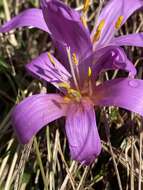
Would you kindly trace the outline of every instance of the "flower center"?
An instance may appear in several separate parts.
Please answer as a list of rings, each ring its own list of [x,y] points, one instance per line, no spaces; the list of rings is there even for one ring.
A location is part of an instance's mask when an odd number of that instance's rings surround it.
[[[71,88],[72,89],[69,89],[67,93],[67,97],[68,97],[72,100],[79,102],[80,102],[80,101],[82,97],[81,93],[78,91]]]
[[[57,86],[64,92],[65,96],[65,100],[68,101],[73,101],[80,102],[82,98],[89,97],[89,99],[92,94],[92,85],[91,81],[92,71],[91,67],[88,67],[87,72],[87,76],[80,78],[79,65],[79,61],[77,55],[76,57],[76,53],[71,53],[70,48],[71,47],[67,47],[66,50],[67,50],[67,54],[70,67],[72,77],[72,81],[69,82],[69,81],[64,82],[64,80],[60,82],[57,82]],[[62,74],[60,70],[58,68],[54,59],[52,55],[48,52],[48,55],[50,62],[54,65],[52,66],[56,67],[58,72],[59,72],[60,76],[62,76]]]
[[[61,88],[65,89],[65,98],[64,96],[65,101],[70,101],[81,102],[82,99],[86,98],[91,99],[91,98],[93,94],[92,84],[90,78],[92,74],[92,71],[90,67],[89,66],[88,73],[88,79],[85,81],[83,86],[82,89],[78,90],[71,87],[69,83],[60,83],[57,85]]]
[[[82,97],[81,92],[72,88],[71,87],[68,83],[60,83],[57,85],[61,88],[63,88],[67,91],[66,92],[65,100],[73,100],[79,102],[80,101]]]
[[[80,79],[79,66],[79,61],[77,55],[76,57],[76,53],[73,53],[71,54],[70,48],[67,48],[68,61],[69,61],[71,72],[72,77],[72,81],[70,82],[61,82],[63,81],[57,83],[57,86],[64,92],[65,96],[65,100],[68,101],[73,101],[80,102],[82,98],[89,97],[89,99],[92,94],[92,86],[91,82],[92,70],[90,66],[88,68],[87,72],[87,76],[83,77],[83,79]],[[47,54],[50,61],[57,70],[59,73],[61,77],[62,75],[62,74],[60,70],[59,70],[55,61],[52,55],[48,52]],[[82,82],[82,86],[80,85]],[[83,80],[85,81],[80,81]]]

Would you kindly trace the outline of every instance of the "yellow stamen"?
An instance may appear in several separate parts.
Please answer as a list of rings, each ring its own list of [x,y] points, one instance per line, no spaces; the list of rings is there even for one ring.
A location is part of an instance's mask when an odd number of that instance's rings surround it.
[[[79,62],[77,57],[75,53],[73,53],[72,56],[72,61],[75,65],[76,67],[75,68],[77,80],[80,81],[80,77],[78,65]]]
[[[53,58],[50,52],[48,52],[48,57],[51,63],[52,63],[55,67],[56,63]]]
[[[115,25],[115,28],[118,29],[121,27],[124,17],[123,16],[119,16],[117,21]]]
[[[80,92],[71,88],[68,90],[68,94],[69,98],[74,99],[77,101],[79,101],[81,99],[81,95]]]
[[[93,38],[93,43],[99,40],[100,38],[101,33],[103,28],[105,24],[105,20],[104,19],[102,20],[101,21],[98,26],[95,34]]]
[[[84,13],[80,18],[82,23],[85,28],[87,28],[87,23]]]
[[[69,101],[72,99],[77,100],[75,101],[79,101],[81,99],[81,95],[79,91],[76,90],[71,88],[69,84],[65,82],[66,83],[62,82],[57,84],[59,85],[58,86],[62,88],[65,88],[67,91],[67,96],[64,97],[64,101],[68,102]]]
[[[77,57],[75,53],[73,53],[72,56],[72,60],[75,65],[78,65],[78,61]]]
[[[84,13],[88,11],[90,4],[90,0],[84,0],[83,7],[83,11]]]
[[[92,70],[90,66],[88,68],[88,77],[91,77],[92,73]]]
[[[74,66],[72,61],[71,50],[70,52],[70,47],[68,47],[66,48],[67,52],[68,59],[70,66],[71,72],[75,86],[77,90],[79,90],[79,86],[76,76]]]
[[[70,89],[70,85],[68,83],[60,82],[62,83],[58,83],[58,86],[62,88],[64,88],[68,90]]]

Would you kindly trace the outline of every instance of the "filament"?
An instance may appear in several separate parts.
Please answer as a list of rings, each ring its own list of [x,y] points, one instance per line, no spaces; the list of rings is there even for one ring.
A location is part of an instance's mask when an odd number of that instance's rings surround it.
[[[87,22],[85,16],[85,14],[83,14],[80,18],[82,23],[85,28],[87,28]]]
[[[51,63],[52,63],[55,67],[56,63],[52,56],[50,52],[48,52],[48,57]]]

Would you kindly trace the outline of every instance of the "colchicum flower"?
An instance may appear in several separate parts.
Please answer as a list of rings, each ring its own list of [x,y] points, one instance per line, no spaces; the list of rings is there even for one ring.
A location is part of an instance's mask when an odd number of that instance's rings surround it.
[[[26,69],[33,75],[54,85],[59,90],[59,94],[44,94],[32,95],[24,100],[13,109],[12,118],[12,124],[21,143],[26,143],[43,127],[49,123],[61,117],[66,117],[66,121],[65,128],[69,144],[70,152],[73,159],[85,164],[89,164],[100,154],[101,148],[101,143],[96,124],[96,119],[94,110],[94,106],[118,106],[137,113],[143,115],[143,80],[133,79],[136,73],[136,70],[133,65],[128,59],[123,50],[118,46],[127,45],[143,46],[143,33],[137,34],[132,34],[114,38],[114,34],[135,10],[143,7],[143,0],[110,0],[101,13],[98,20],[97,24],[90,35],[89,31],[86,24],[85,15],[88,5],[84,4],[83,14],[80,14],[63,3],[56,0],[41,0],[41,5],[42,9],[29,9],[21,13],[5,24],[0,28],[0,32],[7,32],[14,28],[26,26],[31,26],[39,28],[49,33],[55,45],[57,51],[58,59],[48,52],[43,53],[37,58],[30,63],[26,65]],[[129,77],[116,79],[107,81],[101,84],[96,83],[99,73],[110,69],[121,69],[129,72]]]

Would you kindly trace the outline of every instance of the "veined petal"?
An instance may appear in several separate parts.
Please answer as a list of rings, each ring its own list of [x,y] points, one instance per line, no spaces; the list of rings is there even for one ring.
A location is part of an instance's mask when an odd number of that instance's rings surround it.
[[[142,33],[130,34],[117,37],[112,39],[111,44],[117,45],[120,46],[125,46],[123,45],[128,46],[132,46],[143,47],[143,31]]]
[[[123,19],[120,26],[121,26],[125,23],[129,16],[133,13],[138,9],[142,7],[143,7],[143,1],[141,0],[110,0],[109,2],[102,11],[99,17],[97,24],[94,28],[92,32],[91,38],[92,36],[92,39],[96,31],[97,27],[102,20],[105,20],[105,24],[102,31],[101,35],[100,40],[95,43],[95,46],[98,47],[102,45],[105,45],[109,43],[112,38],[114,34],[117,29],[115,29],[115,25],[117,21],[120,16],[123,16]]]
[[[49,59],[48,52],[45,53],[43,53],[38,57],[36,58],[28,64],[26,66],[27,71],[31,73],[32,74],[37,77],[53,84],[56,86],[57,83],[62,82],[68,82],[69,78],[70,78],[70,74],[68,72],[56,58],[50,54],[50,58]]]
[[[14,107],[12,114],[12,124],[15,130],[17,136],[19,140],[22,144],[28,143],[29,140],[43,127],[47,124],[65,115],[67,107],[66,104],[63,104],[63,99],[60,95],[56,94],[40,94],[38,95],[34,95],[27,98],[21,102],[21,103]]]
[[[57,0],[51,1],[53,0],[41,0],[41,5],[43,12],[44,17],[48,27],[51,33],[52,37],[55,41],[59,42],[65,46],[70,47],[72,53],[76,53],[79,59],[86,57],[84,56],[89,54],[92,50],[92,45],[90,39],[89,31],[83,25],[81,21],[80,14],[66,5],[62,2]]]
[[[126,78],[119,78],[117,79],[116,79],[104,82],[103,84],[98,86],[96,90],[97,95],[95,94],[95,98],[94,100],[96,105],[103,106],[117,106],[131,111],[139,114],[143,116],[143,80],[134,79]]]
[[[89,64],[91,64],[90,67],[91,66],[93,73],[93,77],[96,78],[97,78],[100,73],[108,70],[112,70],[119,69],[124,70],[128,72],[129,72],[129,76],[130,76],[134,77],[136,74],[136,69],[133,64],[127,57],[123,49],[119,47],[113,46],[107,46],[109,47],[102,48],[96,51],[90,56],[85,60],[85,64],[83,65],[89,66]]]
[[[57,41],[56,42],[53,38],[53,44],[55,48],[55,54],[58,60],[60,60],[60,61],[69,72],[70,70],[70,65],[68,59],[67,52],[66,48],[68,47],[65,45],[64,45],[61,43]]]
[[[72,159],[76,160],[84,164],[89,164],[100,154],[101,150],[101,144],[100,139],[97,128],[96,123],[94,108],[89,102],[85,102],[81,104],[71,104],[68,110],[68,112],[66,122],[66,131],[69,144],[70,151]]]
[[[9,21],[4,24],[4,25],[0,27],[0,32],[5,33],[3,32],[8,32],[13,29],[21,27],[29,26],[30,27],[35,27],[45,31],[49,33],[50,33],[50,32],[47,26],[43,17],[43,14],[41,9],[33,8],[29,9],[28,9],[22,12],[18,15],[14,17]]]
[[[65,17],[67,19],[72,21],[76,21],[79,22],[80,18],[80,14],[76,11],[73,9],[72,9],[64,3],[60,1],[56,0],[40,0],[41,6],[43,9],[53,6],[53,11],[57,11],[56,12],[59,10],[61,15]]]

